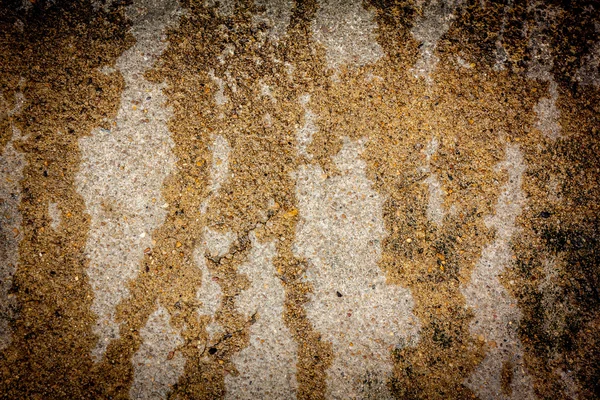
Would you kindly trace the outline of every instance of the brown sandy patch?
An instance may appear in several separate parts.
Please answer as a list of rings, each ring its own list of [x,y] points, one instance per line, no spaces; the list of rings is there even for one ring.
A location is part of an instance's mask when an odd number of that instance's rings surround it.
[[[23,217],[23,239],[20,245],[19,266],[14,277],[13,289],[19,309],[13,324],[13,343],[2,355],[2,394],[8,398],[82,398],[100,390],[90,374],[92,364],[90,353],[94,340],[91,330],[94,318],[89,309],[92,295],[85,275],[86,261],[83,250],[89,225],[83,201],[74,188],[74,176],[79,164],[78,139],[98,126],[106,126],[116,111],[123,80],[117,74],[105,75],[97,71],[100,66],[113,64],[115,59],[129,44],[126,32],[127,26],[120,8],[115,8],[108,12],[93,12],[88,2],[71,2],[57,5],[34,4],[28,12],[18,15],[24,29],[11,38],[5,51],[12,52],[9,79],[3,81],[3,87],[13,88],[17,76],[22,77],[25,100],[21,113],[12,118],[26,138],[17,143],[18,150],[25,154],[26,166],[21,184],[23,195],[20,210]],[[48,212],[49,203],[55,203],[62,214],[62,222],[53,230]]]

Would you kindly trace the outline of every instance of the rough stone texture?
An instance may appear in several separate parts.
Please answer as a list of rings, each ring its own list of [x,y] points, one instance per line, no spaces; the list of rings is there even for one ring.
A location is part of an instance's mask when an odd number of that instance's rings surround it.
[[[309,263],[306,279],[315,289],[306,308],[309,318],[325,339],[333,343],[334,357],[333,365],[328,371],[328,396],[335,399],[350,398],[390,398],[386,383],[392,369],[390,351],[396,346],[409,345],[417,340],[417,323],[411,313],[413,302],[407,289],[388,285],[377,264],[381,254],[381,242],[386,234],[381,217],[383,199],[371,189],[371,184],[365,176],[365,163],[359,158],[365,142],[352,142],[346,139],[343,147],[333,160],[341,175],[328,178],[318,166],[302,166],[297,173],[297,193],[301,219],[297,229],[295,251],[299,256],[306,257]]]
[[[160,199],[163,180],[170,172],[175,161],[171,151],[173,144],[166,124],[170,116],[169,108],[164,107],[165,98],[161,92],[161,86],[144,80],[144,73],[150,68],[167,45],[164,41],[164,30],[177,19],[178,6],[176,1],[157,1],[137,1],[128,9],[133,22],[132,32],[138,42],[117,60],[116,68],[123,74],[126,86],[121,98],[119,113],[110,130],[98,129],[91,136],[80,141],[83,161],[77,178],[78,190],[85,199],[88,212],[93,218],[86,249],[90,264],[87,272],[95,294],[93,308],[98,318],[96,329],[99,339],[94,355],[96,361],[102,357],[109,342],[118,336],[118,324],[115,320],[115,307],[128,294],[127,283],[137,276],[140,261],[145,249],[152,245],[151,232],[163,222],[169,205]]]

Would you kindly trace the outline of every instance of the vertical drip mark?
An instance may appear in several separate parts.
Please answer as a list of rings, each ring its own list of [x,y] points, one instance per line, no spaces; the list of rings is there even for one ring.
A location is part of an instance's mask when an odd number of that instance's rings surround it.
[[[216,314],[221,304],[223,293],[218,283],[219,279],[218,275],[214,274],[209,270],[206,260],[219,260],[228,253],[236,237],[231,231],[221,232],[205,227],[203,234],[203,240],[196,250],[196,262],[202,273],[202,284],[196,296],[202,305],[198,311],[201,318],[207,318],[206,330],[208,335],[207,342],[217,342],[217,336],[224,334],[221,327],[216,318]],[[218,196],[218,192],[229,176],[229,157],[231,150],[229,143],[222,135],[216,135],[210,148],[212,152],[212,164],[210,170],[210,191],[208,196],[202,204],[201,209],[202,215],[206,214],[208,204],[213,197]]]
[[[148,3],[140,0],[127,9],[133,22],[132,32],[138,42],[118,58],[116,66],[123,76],[126,86],[122,94],[119,112],[111,129],[98,129],[89,137],[81,139],[82,165],[77,177],[78,190],[85,200],[87,209],[91,217],[91,226],[86,248],[90,263],[87,273],[94,292],[93,310],[98,318],[94,331],[100,337],[92,355],[97,362],[101,359],[111,341],[119,337],[119,326],[115,319],[117,304],[129,294],[127,283],[137,276],[144,249],[152,246],[151,234],[165,219],[169,205],[162,200],[161,191],[163,182],[172,169],[175,161],[172,151],[173,143],[166,123],[172,113],[162,105],[166,100],[162,92],[162,85],[148,82],[143,76],[168,45],[160,39],[164,30],[177,19],[178,7],[176,0],[158,3]],[[155,8],[145,9],[150,5]]]
[[[50,202],[48,205],[48,214],[50,218],[50,225],[52,229],[57,230],[61,224],[61,220],[62,214],[56,202]]]
[[[429,173],[429,175],[424,182],[428,187],[429,194],[426,215],[429,221],[433,222],[438,228],[442,226],[445,214],[444,205],[444,193],[437,173],[430,171],[431,167],[431,159],[436,152],[439,146],[438,140],[434,136],[429,143],[425,152],[426,155],[427,165],[423,168],[424,172]]]
[[[333,364],[327,372],[327,393],[333,398],[390,398],[387,383],[392,371],[391,351],[397,346],[416,341],[417,327],[412,315],[413,301],[408,290],[397,286],[388,285],[377,264],[381,255],[381,242],[386,235],[382,218],[383,199],[371,189],[371,183],[366,177],[366,164],[359,158],[365,141],[352,142],[344,138],[344,144],[334,161],[342,175],[328,178],[318,166],[302,166],[296,174],[300,221],[298,225],[294,252],[309,261],[306,279],[315,289],[306,306],[309,319],[326,340],[332,342],[334,355]]]
[[[560,119],[560,111],[558,108],[556,103],[558,99],[558,88],[554,79],[550,79],[548,89],[548,97],[544,97],[540,98],[539,102],[535,105],[534,110],[537,115],[536,128],[540,130],[544,135],[553,140],[555,140],[561,137],[561,129],[559,121]]]
[[[306,157],[308,160],[312,159],[312,155],[308,153],[308,148],[312,142],[312,138],[318,129],[316,125],[316,116],[310,109],[308,105],[310,102],[310,94],[307,94],[300,96],[299,101],[304,110],[304,123],[302,127],[297,130],[297,135],[296,135],[298,146],[299,155]]]
[[[544,135],[553,140],[560,138],[561,134],[561,128],[559,123],[560,117],[560,111],[557,106],[559,96],[557,84],[552,73],[554,62],[552,54],[551,43],[551,38],[544,32],[546,28],[556,20],[555,13],[553,9],[535,1],[531,6],[535,19],[534,25],[530,34],[529,42],[529,46],[531,50],[531,60],[527,73],[528,77],[548,84],[548,96],[541,97],[534,108],[534,110],[537,115],[536,128],[540,130]]]
[[[4,350],[12,341],[10,322],[16,315],[15,309],[16,305],[14,295],[10,293],[14,275],[19,261],[19,244],[23,237],[22,230],[22,217],[19,207],[22,195],[20,182],[23,178],[23,170],[25,166],[25,156],[15,148],[14,142],[20,138],[18,129],[11,124],[7,128],[13,131],[11,140],[6,144],[0,157],[0,351]]]
[[[513,0],[509,0],[503,8],[503,12],[501,26],[498,36],[495,42],[496,50],[495,62],[494,66],[494,70],[500,71],[505,69],[505,64],[508,59],[508,54],[503,44],[505,29],[506,31],[507,16],[511,9]]]
[[[526,199],[521,188],[524,173],[526,169],[519,146],[509,145],[506,148],[506,160],[498,166],[507,171],[508,180],[497,202],[495,215],[486,219],[486,226],[495,230],[495,240],[484,248],[473,272],[469,285],[463,289],[467,304],[474,309],[475,318],[471,325],[471,332],[478,337],[479,341],[486,344],[487,356],[465,383],[480,397],[486,399],[534,399],[532,382],[525,371],[522,346],[518,334],[521,312],[516,306],[516,301],[503,286],[502,275],[513,262],[512,242],[520,230],[515,222],[521,214]],[[510,377],[508,382],[504,378]]]
[[[229,174],[229,155],[231,151],[231,148],[228,141],[222,135],[216,135],[212,147],[213,152],[211,174],[211,184],[210,189],[212,194],[215,195],[227,178]]]
[[[226,380],[228,390],[226,398],[233,399],[268,399],[295,399],[297,387],[296,378],[297,346],[283,320],[285,297],[282,276],[277,274],[273,264],[273,260],[277,253],[274,241],[261,243],[253,231],[250,235],[252,247],[247,261],[239,267],[238,272],[247,276],[251,282],[251,286],[240,294],[237,301],[238,309],[251,324],[249,345],[233,356],[232,360],[239,372],[238,376],[227,375]]]
[[[165,308],[158,304],[157,310],[149,317],[147,323],[139,332],[143,342],[131,360],[135,367],[133,383],[130,392],[131,399],[165,399],[180,376],[183,372],[185,360],[181,353],[175,351],[177,347],[182,345],[183,341],[179,332],[171,327],[169,314]]]
[[[217,106],[223,106],[229,101],[229,97],[225,95],[225,81],[214,74],[214,70],[210,70],[208,75],[213,81],[217,86],[217,90],[214,96],[215,102]]]

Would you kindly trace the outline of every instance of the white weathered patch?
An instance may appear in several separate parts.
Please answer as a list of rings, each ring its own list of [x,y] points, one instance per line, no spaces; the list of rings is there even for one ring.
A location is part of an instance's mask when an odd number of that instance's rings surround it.
[[[542,97],[533,109],[537,115],[536,127],[545,135],[549,138],[555,140],[561,136],[561,128],[559,123],[560,117],[560,111],[556,104],[559,95],[558,88],[552,72],[554,62],[550,46],[552,38],[548,37],[544,32],[555,18],[554,13],[551,8],[540,3],[536,3],[530,7],[534,9],[536,22],[531,31],[529,41],[529,46],[531,50],[531,61],[528,67],[527,73],[529,78],[548,83],[548,97]]]
[[[236,238],[235,233],[229,231],[225,232],[216,231],[209,228],[205,228],[204,235],[204,240],[203,244],[206,249],[209,256],[215,258],[221,257],[227,254],[231,245]]]
[[[230,73],[232,72],[228,70],[224,72],[227,83],[227,84],[230,89],[232,93],[237,93],[237,86],[236,77]]]
[[[372,188],[371,182],[366,178],[366,164],[360,157],[364,141],[351,142],[345,137],[343,147],[333,160],[342,175],[327,178],[319,166],[302,166],[296,174],[296,190],[300,214],[294,251],[297,256],[306,258],[309,263],[306,279],[315,287],[306,309],[309,319],[325,340],[332,342],[335,356],[327,377],[328,395],[332,398],[390,398],[386,384],[392,370],[391,349],[417,340],[418,327],[412,315],[413,302],[409,289],[388,285],[385,276],[378,265],[381,254],[381,242],[386,235],[382,214],[383,199]]]
[[[326,59],[328,67],[335,69],[343,65],[358,66],[376,62],[384,55],[383,50],[376,40],[375,32],[377,25],[374,19],[374,13],[363,8],[361,0],[320,0],[316,17],[312,24],[313,37],[326,48]]]
[[[90,263],[87,273],[94,292],[93,311],[97,316],[97,323],[94,331],[99,337],[99,341],[92,354],[95,360],[100,360],[109,342],[119,336],[119,327],[115,320],[115,307],[128,293],[127,282],[136,278],[144,248],[151,246],[151,233],[163,223],[167,211],[161,207],[161,191],[164,179],[172,171],[175,161],[172,151],[173,144],[166,124],[173,114],[164,105],[166,99],[162,92],[163,85],[148,82],[144,78],[144,72],[150,68],[168,44],[164,40],[164,30],[177,20],[180,11],[176,0],[162,2],[138,0],[127,10],[133,22],[132,32],[137,41],[135,45],[122,54],[115,65],[125,79],[125,89],[122,95],[120,108],[114,126],[110,131],[102,129],[95,130],[92,135],[80,140],[82,159],[81,168],[76,178],[77,189],[84,199],[91,218],[91,225],[86,248]]]
[[[225,81],[214,74],[214,70],[211,69],[208,74],[211,79],[217,85],[217,89],[214,95],[215,102],[217,106],[221,106],[227,103],[229,100],[228,96],[225,95]]]
[[[211,192],[216,193],[227,178],[229,174],[229,156],[231,149],[228,141],[222,135],[216,135],[211,147],[212,153],[211,185]]]
[[[263,117],[263,122],[265,127],[267,128],[271,128],[273,125],[273,119],[270,113],[265,113],[265,114]]]
[[[54,202],[50,202],[48,205],[48,214],[50,218],[50,224],[51,228],[55,230],[58,229],[59,225],[61,224],[61,220],[62,214],[59,208],[58,209],[58,204]]]
[[[223,49],[221,53],[217,58],[220,64],[225,64],[226,60],[231,57],[235,54],[235,47],[233,44],[229,43],[225,44]],[[214,74],[214,70],[212,70],[208,72]]]
[[[556,82],[553,79],[549,81],[549,97],[542,97],[534,107],[534,110],[537,116],[536,127],[545,135],[549,138],[555,140],[561,136],[561,127],[559,123],[560,115],[560,111],[557,106],[556,103],[558,99],[558,91]]]
[[[170,326],[170,319],[168,311],[159,305],[157,309],[149,318],[146,325],[139,331],[143,342],[133,357],[132,362],[134,366],[134,377],[130,393],[131,399],[165,399],[173,386],[184,371],[185,359],[181,353],[176,351],[177,347],[185,343],[178,332]]]
[[[592,50],[584,58],[581,66],[577,73],[576,79],[583,85],[593,85],[599,88],[600,84],[600,41],[594,45]],[[600,32],[600,23],[596,25],[596,30]]]
[[[11,342],[12,335],[9,324],[11,319],[15,317],[15,299],[9,292],[12,285],[12,280],[17,268],[19,256],[19,244],[23,237],[22,231],[22,216],[19,209],[22,195],[20,182],[23,178],[23,170],[26,164],[24,155],[15,149],[13,141],[20,138],[18,130],[13,129],[13,138],[6,145],[0,159],[0,351],[7,347]]]
[[[204,4],[208,7],[214,7],[218,5],[218,10],[221,15],[225,16],[229,16],[233,15],[235,8],[235,0],[206,0]]]
[[[471,69],[472,67],[472,65],[470,64],[465,60],[459,56],[456,56],[456,60],[459,66],[466,69]]]
[[[277,41],[281,39],[285,34],[290,21],[292,9],[294,5],[294,1],[288,0],[255,0],[254,2],[257,7],[264,8],[265,11],[257,14],[253,16],[253,23],[256,25],[263,23],[267,24],[269,27],[268,35],[271,40]]]
[[[516,299],[512,298],[500,280],[501,273],[511,265],[513,253],[511,241],[520,230],[516,223],[517,217],[521,214],[525,201],[525,196],[521,188],[523,175],[526,169],[523,158],[518,146],[510,145],[506,147],[506,161],[500,164],[499,168],[505,169],[508,174],[508,181],[498,199],[495,215],[487,218],[485,222],[487,227],[495,230],[495,240],[484,248],[472,274],[470,284],[462,289],[467,305],[472,308],[475,315],[470,327],[471,333],[488,342],[495,342],[496,347],[491,346],[483,361],[465,382],[481,399],[531,399],[535,398],[531,380],[525,370],[522,346],[518,334],[518,330],[521,313],[516,304]],[[503,393],[501,382],[502,369],[505,362],[509,362],[513,366],[512,395]]]
[[[418,77],[423,77],[429,81],[431,80],[430,75],[434,70],[439,60],[435,53],[438,42],[441,38],[450,28],[456,17],[454,13],[457,8],[462,4],[463,0],[431,0],[424,8],[420,17],[416,20],[411,32],[414,38],[421,44],[419,49],[420,53],[420,57],[414,68],[414,74]]]
[[[427,218],[441,228],[445,216],[444,203],[444,194],[441,183],[439,180],[438,176],[435,172],[431,172],[430,161],[431,163],[431,158],[437,151],[439,144],[437,138],[433,137],[426,148],[425,152],[427,164],[423,169],[424,172],[429,173],[429,176],[423,182],[428,186],[429,195],[426,213]]]
[[[248,261],[239,267],[238,272],[247,276],[251,283],[251,287],[241,293],[236,302],[238,310],[249,320],[254,316],[256,322],[250,327],[250,344],[231,358],[239,372],[238,376],[227,375],[225,379],[227,388],[226,399],[296,399],[296,380],[297,346],[283,320],[285,293],[281,280],[277,276],[272,260],[277,255],[275,242],[260,243],[252,232],[250,238],[252,246]]]
[[[272,92],[272,88],[268,85],[265,83],[261,81],[260,83],[261,91],[261,95],[267,97],[273,104],[277,103],[277,99],[274,96]]]
[[[312,159],[312,155],[308,153],[307,148],[312,142],[313,135],[319,130],[316,124],[317,116],[311,111],[308,105],[310,101],[310,94],[306,94],[299,97],[299,102],[304,109],[304,125],[298,129],[296,134],[298,145],[298,153],[308,158],[309,160]]]

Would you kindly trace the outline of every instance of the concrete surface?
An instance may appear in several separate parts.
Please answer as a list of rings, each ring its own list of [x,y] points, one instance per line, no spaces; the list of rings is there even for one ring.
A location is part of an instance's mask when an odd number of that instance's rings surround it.
[[[339,0],[180,1],[134,0],[125,5],[115,1],[75,2],[3,1],[0,16],[5,31],[0,49],[5,69],[0,75],[0,350],[0,398],[265,399],[388,399],[392,398],[575,399],[600,398],[599,228],[600,6],[591,0],[575,7],[540,1],[419,0],[403,2]]]

